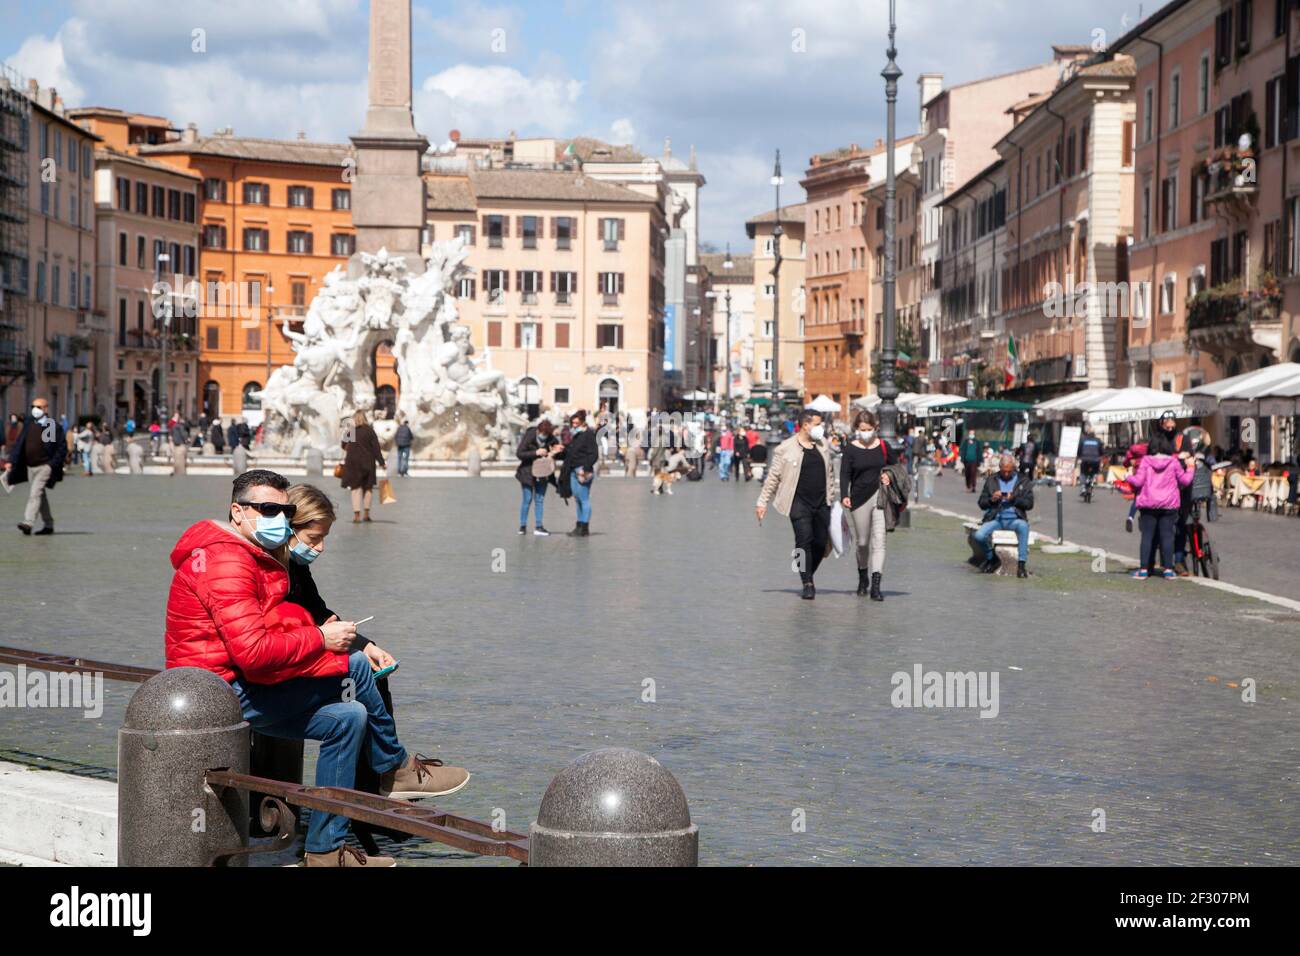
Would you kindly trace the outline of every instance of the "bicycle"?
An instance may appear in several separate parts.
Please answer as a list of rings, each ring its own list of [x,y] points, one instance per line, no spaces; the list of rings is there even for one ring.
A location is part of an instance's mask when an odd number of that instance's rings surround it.
[[[1081,499],[1086,503],[1091,503],[1095,484],[1099,471],[1099,463],[1085,462],[1081,462],[1082,489],[1080,493]]]
[[[1203,577],[1219,580],[1220,576],[1219,556],[1212,546],[1205,528],[1200,519],[1201,501],[1195,500],[1192,505],[1187,527],[1188,559],[1189,557],[1193,574]]]

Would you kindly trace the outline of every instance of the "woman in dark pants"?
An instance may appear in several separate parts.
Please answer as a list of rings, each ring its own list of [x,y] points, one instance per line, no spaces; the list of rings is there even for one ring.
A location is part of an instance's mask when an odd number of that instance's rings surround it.
[[[291,527],[293,534],[284,547],[283,559],[287,562],[289,585],[286,601],[304,608],[318,626],[339,618],[321,598],[309,567],[323,549],[324,539],[335,518],[333,506],[328,497],[315,486],[301,484],[290,487],[287,492],[288,501],[296,507]],[[470,774],[460,768],[444,765],[441,760],[416,754],[415,758],[429,775],[439,779],[438,788],[444,795],[458,790],[468,782]],[[395,663],[394,657],[358,632],[351,650],[364,653],[376,672]],[[352,829],[368,854],[379,855],[373,834],[383,835],[395,841],[407,840],[407,835],[354,821]],[[363,753],[358,759],[355,789],[380,795],[380,777],[369,765]],[[387,676],[376,680],[375,685],[389,714],[396,718]]]

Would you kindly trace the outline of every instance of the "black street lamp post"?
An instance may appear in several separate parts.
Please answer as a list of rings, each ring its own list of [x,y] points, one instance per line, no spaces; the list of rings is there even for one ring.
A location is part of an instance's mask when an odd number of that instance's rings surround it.
[[[896,280],[896,249],[895,238],[896,216],[895,137],[895,117],[898,83],[902,73],[895,60],[895,1],[890,0],[888,62],[881,74],[884,78],[887,109],[886,170],[884,227],[883,323],[878,391],[881,400],[878,410],[881,438],[893,448],[901,451],[896,430],[898,411],[895,400],[899,393],[895,379],[897,355],[896,342],[895,286]]]

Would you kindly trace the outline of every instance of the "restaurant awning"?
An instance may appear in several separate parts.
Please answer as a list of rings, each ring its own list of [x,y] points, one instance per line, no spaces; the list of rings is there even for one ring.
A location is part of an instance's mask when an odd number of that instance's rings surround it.
[[[1085,420],[1091,423],[1104,424],[1146,421],[1159,418],[1165,411],[1172,411],[1180,418],[1192,417],[1196,413],[1184,405],[1183,396],[1179,393],[1143,387],[1131,387],[1116,390],[1114,394],[1097,403],[1083,413]]]
[[[1028,403],[1007,400],[985,399],[959,399],[941,406],[936,406],[936,410],[940,408],[948,408],[962,412],[987,411],[1027,411],[1032,410],[1034,406]]]
[[[1270,366],[1189,389],[1185,394],[1186,403],[1199,415],[1221,412],[1227,415],[1295,415],[1296,386],[1300,385],[1300,363],[1288,362]]]
[[[1083,413],[1116,393],[1114,388],[1087,388],[1037,403],[1034,408],[1037,413],[1050,420],[1060,420],[1073,413]]]

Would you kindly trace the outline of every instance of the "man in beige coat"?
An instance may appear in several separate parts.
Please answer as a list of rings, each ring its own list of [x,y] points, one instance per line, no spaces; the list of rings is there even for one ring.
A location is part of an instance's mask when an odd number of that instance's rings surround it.
[[[761,525],[770,501],[780,513],[790,518],[795,538],[795,556],[803,587],[801,597],[807,601],[815,598],[814,574],[830,548],[830,516],[836,490],[821,414],[811,409],[804,409],[800,414],[795,435],[780,444],[772,455],[756,506],[756,515]]]

